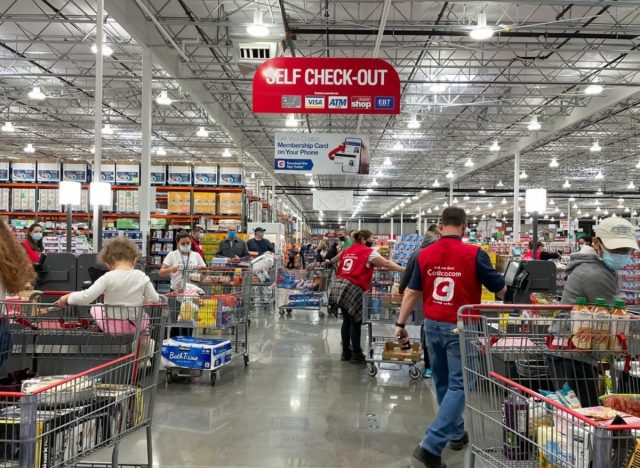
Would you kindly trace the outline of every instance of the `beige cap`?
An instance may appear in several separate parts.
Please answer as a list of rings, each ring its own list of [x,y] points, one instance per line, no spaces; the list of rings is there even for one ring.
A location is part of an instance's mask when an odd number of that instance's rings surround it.
[[[595,228],[596,236],[600,238],[606,248],[612,250],[623,248],[638,249],[638,244],[635,233],[635,227],[628,221],[620,217],[609,217],[601,221]]]

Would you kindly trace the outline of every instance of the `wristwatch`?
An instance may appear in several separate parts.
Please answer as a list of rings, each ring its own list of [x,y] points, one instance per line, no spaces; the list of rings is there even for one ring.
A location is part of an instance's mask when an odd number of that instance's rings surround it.
[[[395,324],[396,327],[405,328],[406,324],[397,322]]]

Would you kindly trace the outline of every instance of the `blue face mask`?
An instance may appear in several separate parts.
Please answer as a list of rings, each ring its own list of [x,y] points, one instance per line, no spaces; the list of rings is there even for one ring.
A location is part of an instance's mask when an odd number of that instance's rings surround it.
[[[235,231],[229,231],[228,234],[229,239],[236,239],[237,235],[237,232]]]
[[[31,236],[32,239],[36,242],[40,241],[43,237],[43,233],[32,233]]]
[[[606,267],[613,271],[619,271],[631,263],[631,254],[615,254],[605,250],[603,253],[602,259]]]

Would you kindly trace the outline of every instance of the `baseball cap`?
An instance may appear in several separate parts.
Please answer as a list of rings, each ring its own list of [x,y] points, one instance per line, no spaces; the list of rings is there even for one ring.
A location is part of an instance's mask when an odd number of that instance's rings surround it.
[[[638,249],[638,245],[635,233],[635,227],[628,221],[619,217],[610,217],[602,220],[595,229],[597,238],[600,238],[605,247],[610,250],[620,249],[621,248]]]
[[[265,229],[261,227],[258,227],[254,229],[254,233],[259,231],[263,232],[267,232],[266,231]]]

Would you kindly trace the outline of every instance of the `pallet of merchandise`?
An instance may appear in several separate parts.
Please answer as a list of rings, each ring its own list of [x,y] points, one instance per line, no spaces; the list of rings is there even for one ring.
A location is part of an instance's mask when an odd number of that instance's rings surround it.
[[[190,214],[191,212],[191,192],[176,192],[169,191],[167,194],[168,200],[167,209],[169,213]]]

